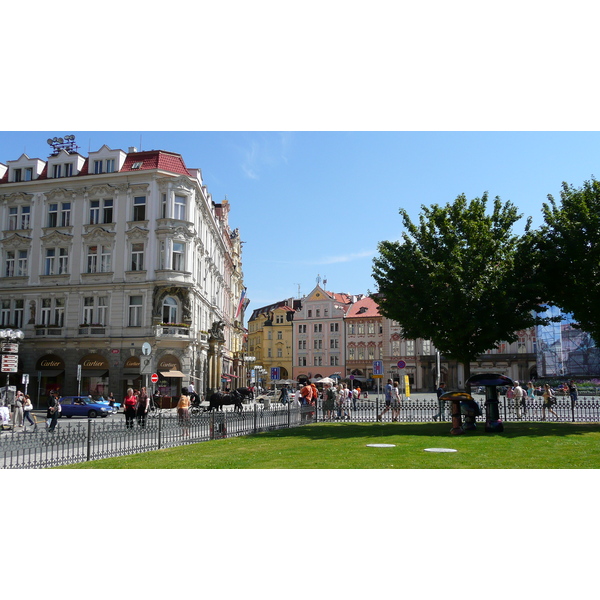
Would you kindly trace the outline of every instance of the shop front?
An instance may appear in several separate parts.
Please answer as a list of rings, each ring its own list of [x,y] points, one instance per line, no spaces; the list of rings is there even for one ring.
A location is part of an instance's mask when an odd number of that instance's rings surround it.
[[[170,353],[159,358],[157,368],[159,379],[157,386],[161,396],[165,399],[178,399],[181,393],[182,383],[185,376],[181,371],[181,364],[178,358]]]
[[[46,407],[48,398],[51,392],[56,391],[60,394],[64,394],[65,364],[62,358],[53,354],[49,354],[40,357],[36,364],[36,369],[38,380],[38,385],[37,392],[38,400],[36,408]]]
[[[139,391],[144,384],[143,379],[140,373],[140,368],[141,364],[139,356],[130,356],[125,362],[123,366],[123,379],[120,391],[122,399],[126,396],[126,392],[128,388],[131,388]]]
[[[80,391],[82,395],[90,395],[95,399],[101,396],[106,397],[110,390],[108,389],[109,379],[109,363],[107,359],[98,354],[91,354],[86,356],[80,361],[81,371]]]

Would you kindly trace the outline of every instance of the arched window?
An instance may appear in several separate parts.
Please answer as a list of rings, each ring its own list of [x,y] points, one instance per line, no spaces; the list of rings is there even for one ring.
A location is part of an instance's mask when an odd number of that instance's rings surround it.
[[[174,298],[170,297],[166,297],[163,302],[163,308],[162,312],[163,316],[163,323],[178,323],[178,306],[177,302]]]

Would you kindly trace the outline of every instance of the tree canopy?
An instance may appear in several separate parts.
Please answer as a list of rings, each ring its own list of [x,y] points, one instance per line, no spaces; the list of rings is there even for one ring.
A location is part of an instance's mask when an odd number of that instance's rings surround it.
[[[515,235],[512,228],[522,217],[511,202],[503,202],[498,196],[494,199],[491,214],[487,213],[488,197],[486,192],[482,197],[468,200],[463,193],[454,202],[444,205],[422,206],[418,224],[413,224],[404,208],[399,211],[405,228],[400,241],[381,241],[378,247],[379,255],[374,259],[373,275],[378,287],[377,299],[382,314],[400,324],[406,337],[430,339],[441,353],[464,364],[466,381],[470,373],[469,362],[502,341],[514,341],[516,332],[546,321],[533,314],[546,308],[541,303],[538,284],[528,259],[535,239],[529,230],[529,220],[522,235]]]
[[[549,194],[547,203],[543,204],[544,225],[539,230],[536,248],[540,254],[542,267],[540,274],[547,301],[560,306],[562,310],[572,314],[580,327],[591,335],[595,341],[600,341],[600,182],[593,178],[578,188],[563,182],[562,187],[560,204]]]

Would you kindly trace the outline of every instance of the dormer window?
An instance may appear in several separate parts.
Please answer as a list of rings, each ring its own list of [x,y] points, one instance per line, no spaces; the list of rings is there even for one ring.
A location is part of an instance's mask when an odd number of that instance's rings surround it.
[[[102,173],[103,161],[101,160],[97,160],[95,161],[94,162],[94,174],[100,174]]]
[[[144,162],[136,162],[134,163],[133,163],[131,168],[134,169],[140,169],[143,163]]]

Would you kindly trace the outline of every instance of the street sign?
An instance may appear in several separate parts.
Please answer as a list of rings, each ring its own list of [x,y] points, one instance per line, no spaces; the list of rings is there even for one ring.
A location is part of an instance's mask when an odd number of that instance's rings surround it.
[[[2,344],[2,352],[7,353],[18,353],[19,349],[19,345],[17,344],[6,343]]]
[[[402,369],[406,367],[406,362],[403,360],[399,360],[401,361],[398,361],[397,365],[399,369]]]
[[[1,372],[6,373],[16,373],[18,370],[18,355],[13,355],[6,354],[2,355],[1,368]]]
[[[148,342],[144,342],[144,343],[142,346],[142,354],[145,356],[150,356],[152,351],[152,349],[149,343]]]
[[[274,367],[272,368],[271,369],[271,380],[279,380],[280,378],[280,368],[278,367]]]
[[[373,376],[382,376],[383,374],[383,361],[381,360],[376,360],[374,361],[373,362]]]
[[[159,380],[158,374],[154,373],[151,376],[151,382],[153,383],[157,383]]]

